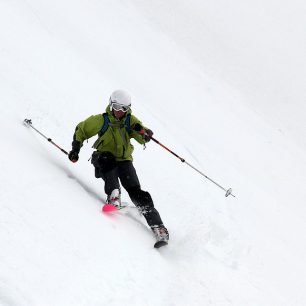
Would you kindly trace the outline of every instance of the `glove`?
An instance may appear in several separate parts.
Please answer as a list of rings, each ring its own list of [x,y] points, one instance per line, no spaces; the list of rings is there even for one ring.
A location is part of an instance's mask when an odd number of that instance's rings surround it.
[[[75,135],[74,134],[74,139],[72,143],[72,149],[69,153],[68,156],[69,160],[73,162],[74,163],[78,161],[79,157],[78,155],[80,151],[81,143],[75,139]]]
[[[153,136],[153,131],[149,129],[146,129],[144,135],[144,139],[147,143],[148,142],[150,141],[152,136]]]
[[[142,135],[145,141],[148,142],[150,141],[152,136],[153,136],[153,131],[149,129],[145,129],[138,123],[136,123],[134,127],[134,130],[138,132],[138,133]]]
[[[74,163],[78,161],[79,157],[78,152],[77,152],[73,150],[71,150],[68,155],[69,160],[73,162]]]

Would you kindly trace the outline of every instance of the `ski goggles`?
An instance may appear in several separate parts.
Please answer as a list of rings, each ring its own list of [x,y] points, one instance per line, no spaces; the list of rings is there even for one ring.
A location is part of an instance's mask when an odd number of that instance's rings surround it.
[[[118,111],[127,112],[130,108],[131,107],[127,106],[114,102],[112,102],[111,105],[112,109],[115,109],[113,110]]]

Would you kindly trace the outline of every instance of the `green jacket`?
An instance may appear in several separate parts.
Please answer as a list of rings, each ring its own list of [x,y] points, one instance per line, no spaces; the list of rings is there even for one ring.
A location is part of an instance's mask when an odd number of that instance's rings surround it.
[[[96,150],[102,152],[111,152],[115,156],[117,161],[133,160],[132,155],[134,148],[130,141],[132,137],[141,144],[145,144],[146,142],[142,135],[133,130],[128,132],[124,125],[127,114],[131,114],[130,125],[132,130],[136,123],[138,123],[143,127],[142,122],[133,115],[132,115],[130,110],[126,113],[124,117],[119,120],[113,115],[109,106],[106,109],[110,123],[108,129],[100,138],[98,134],[103,126],[105,120],[101,114],[91,116],[78,124],[74,136],[74,140],[78,141],[82,147],[84,141],[96,135],[98,135],[98,138],[93,145]]]

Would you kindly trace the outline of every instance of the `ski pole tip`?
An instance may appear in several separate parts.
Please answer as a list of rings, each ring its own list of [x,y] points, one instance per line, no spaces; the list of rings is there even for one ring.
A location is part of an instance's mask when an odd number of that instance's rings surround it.
[[[232,193],[232,188],[229,188],[226,192],[225,197],[228,197],[230,195],[234,197],[236,196]]]

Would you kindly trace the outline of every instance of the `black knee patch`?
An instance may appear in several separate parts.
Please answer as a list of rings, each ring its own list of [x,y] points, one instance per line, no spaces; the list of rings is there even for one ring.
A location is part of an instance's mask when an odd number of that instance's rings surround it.
[[[141,207],[145,207],[147,211],[147,209],[152,209],[154,206],[153,201],[149,192],[144,191],[139,188],[141,187],[132,187],[127,190],[132,201],[136,206]]]

